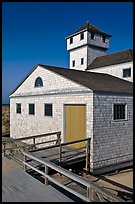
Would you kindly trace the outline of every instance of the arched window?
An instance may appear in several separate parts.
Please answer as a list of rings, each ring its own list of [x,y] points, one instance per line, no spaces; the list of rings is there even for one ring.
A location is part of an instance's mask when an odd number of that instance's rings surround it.
[[[38,77],[35,82],[35,87],[42,87],[43,86],[43,82],[41,78],[39,77]]]

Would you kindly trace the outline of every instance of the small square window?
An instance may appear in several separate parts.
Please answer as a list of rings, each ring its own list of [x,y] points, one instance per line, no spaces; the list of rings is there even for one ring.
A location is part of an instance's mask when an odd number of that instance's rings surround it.
[[[84,58],[81,58],[81,65],[85,64],[84,63]]]
[[[84,33],[81,33],[80,36],[80,40],[83,40],[84,38]]]
[[[70,40],[70,44],[74,43],[73,42],[73,37],[71,37]]]
[[[45,116],[52,116],[52,104],[45,104]]]
[[[113,111],[113,119],[115,120],[126,119],[126,104],[114,104]]]
[[[75,60],[72,61],[72,66],[75,67]]]
[[[93,39],[95,39],[95,35],[92,31],[91,34],[91,39],[95,40]]]
[[[29,114],[34,115],[35,113],[35,104],[29,104]]]
[[[103,43],[106,43],[106,37],[104,35],[102,39]]]
[[[17,103],[16,106],[16,113],[21,113],[21,103]]]
[[[131,77],[131,68],[127,68],[129,69],[123,69],[123,78],[126,77]]]

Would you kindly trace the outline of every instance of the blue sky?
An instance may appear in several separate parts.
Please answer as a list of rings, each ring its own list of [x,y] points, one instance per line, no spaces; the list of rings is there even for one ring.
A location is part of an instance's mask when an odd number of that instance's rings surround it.
[[[110,53],[128,49],[133,47],[133,3],[129,2],[82,2],[3,2],[2,5],[2,103],[9,103],[9,99],[8,97],[13,90],[35,65],[38,63],[63,67],[69,67],[69,54],[66,50],[66,42],[65,37],[72,33],[88,21],[105,32],[113,35],[110,41],[110,48],[106,53]]]

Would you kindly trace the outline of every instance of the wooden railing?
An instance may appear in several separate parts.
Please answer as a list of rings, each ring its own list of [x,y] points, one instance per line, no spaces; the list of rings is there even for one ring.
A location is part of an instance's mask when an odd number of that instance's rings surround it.
[[[60,144],[61,138],[61,132],[59,131],[57,132],[48,133],[39,135],[25,137],[21,137],[16,139],[12,138],[9,138],[8,141],[2,141],[2,151],[4,154],[4,156],[6,156],[6,152],[10,152],[16,149],[22,148],[23,149],[35,149],[38,145],[42,144],[53,143],[51,142],[56,142],[56,144]],[[49,141],[40,142],[39,143],[37,139],[50,136],[52,135],[56,135],[56,139],[49,140]],[[31,140],[33,141],[32,144],[24,143],[21,141],[28,141],[26,140]],[[8,145],[9,147],[9,143],[11,147],[7,148]]]
[[[61,168],[63,167],[58,166],[55,164],[48,161],[44,161],[34,156],[27,152],[23,152],[24,158],[23,165],[24,163],[24,170],[27,171],[28,167],[33,170],[37,172],[43,176],[45,180],[45,185],[48,185],[48,181],[50,181],[64,189],[69,192],[87,202],[94,202],[98,200],[100,202],[108,201],[109,202],[126,202],[117,196],[112,194],[108,191],[97,185],[91,182],[89,182],[85,180],[79,176],[75,174],[68,171],[68,170]],[[87,192],[87,196],[85,196],[72,189],[57,181],[48,174],[49,169],[52,169],[61,174],[67,177],[73,181],[85,186]],[[44,166],[44,172],[31,165],[28,161],[33,160],[39,163]]]
[[[80,143],[85,141],[86,143],[86,147],[84,146],[83,148],[85,148],[86,165],[86,173],[88,174],[90,171],[90,144],[91,138],[87,138],[79,140],[72,141],[70,142],[60,143],[61,139],[59,137],[59,143],[54,145],[49,146],[41,148],[33,149],[28,152],[30,152],[45,151],[43,150],[52,149],[58,147],[59,147],[59,163],[61,163],[62,162],[63,152],[62,148],[69,145]],[[71,151],[75,151],[76,153],[76,147],[74,150],[69,150]],[[78,148],[79,151],[77,152],[80,153],[80,150],[81,148]]]

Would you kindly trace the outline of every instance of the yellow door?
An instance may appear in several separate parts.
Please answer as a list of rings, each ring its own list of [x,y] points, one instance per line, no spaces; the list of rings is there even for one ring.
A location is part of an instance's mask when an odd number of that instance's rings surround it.
[[[65,132],[66,140],[64,141],[68,142],[76,140],[85,139],[86,137],[86,106],[84,105],[66,105],[65,108]],[[76,144],[70,146],[72,147],[77,147],[77,148],[85,146],[85,142],[80,142],[82,143],[78,143]]]

